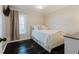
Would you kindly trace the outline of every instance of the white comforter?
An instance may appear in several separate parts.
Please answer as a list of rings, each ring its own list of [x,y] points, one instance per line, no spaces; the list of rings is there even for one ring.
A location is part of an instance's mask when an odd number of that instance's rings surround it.
[[[64,43],[63,38],[62,32],[61,31],[53,30],[33,30],[32,32],[32,36],[37,40],[43,43],[45,45],[42,45],[48,47],[48,49],[45,49],[49,51],[51,50],[51,49],[56,47]]]

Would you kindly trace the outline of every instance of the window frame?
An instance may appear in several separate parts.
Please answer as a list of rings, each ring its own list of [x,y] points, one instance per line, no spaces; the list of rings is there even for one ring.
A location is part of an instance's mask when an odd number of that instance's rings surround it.
[[[26,14],[21,12],[19,14],[19,34],[22,35],[27,33],[26,26],[27,28],[26,22],[27,24],[26,18]],[[25,33],[22,32],[21,34],[20,30],[20,24],[21,26],[24,25],[23,28],[24,26],[25,31],[24,29]],[[23,16],[24,18],[24,22],[23,20],[24,24],[21,24],[20,21],[20,17]]]

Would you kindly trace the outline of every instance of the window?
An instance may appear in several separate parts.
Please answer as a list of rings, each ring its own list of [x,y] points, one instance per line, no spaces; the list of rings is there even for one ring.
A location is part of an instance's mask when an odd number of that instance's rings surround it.
[[[22,34],[26,34],[26,15],[22,13],[19,13],[19,33]]]

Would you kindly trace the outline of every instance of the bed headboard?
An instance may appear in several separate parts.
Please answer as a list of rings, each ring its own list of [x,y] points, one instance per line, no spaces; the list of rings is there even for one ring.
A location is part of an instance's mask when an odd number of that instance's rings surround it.
[[[32,28],[32,30],[47,30],[48,28],[44,25],[33,25]]]

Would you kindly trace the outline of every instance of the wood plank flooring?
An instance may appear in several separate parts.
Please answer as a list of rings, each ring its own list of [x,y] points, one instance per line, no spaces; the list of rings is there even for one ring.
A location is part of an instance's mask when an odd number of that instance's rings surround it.
[[[6,48],[4,52],[4,54],[49,54],[46,50],[39,45],[34,41],[31,39],[27,40],[25,40],[11,43],[7,44]],[[53,49],[52,48],[51,54],[64,54],[64,45],[62,45],[58,47]]]

